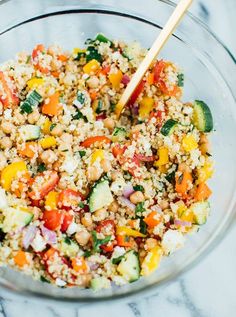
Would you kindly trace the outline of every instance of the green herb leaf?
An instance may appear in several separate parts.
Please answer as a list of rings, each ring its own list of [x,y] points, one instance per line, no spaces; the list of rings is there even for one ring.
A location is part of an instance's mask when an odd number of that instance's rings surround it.
[[[184,85],[184,74],[183,73],[179,73],[177,76],[178,80],[177,84],[178,86],[179,87],[183,87]]]
[[[71,239],[69,237],[65,237],[64,240],[65,243],[69,245],[71,245]]]
[[[93,248],[94,253],[95,252],[99,252],[97,253],[101,252],[100,246],[106,244],[111,240],[111,236],[108,236],[103,239],[99,239],[98,240],[96,231],[92,231]]]
[[[139,191],[144,192],[144,187],[141,185],[137,185],[133,186],[133,187],[135,191]]]
[[[76,113],[77,112],[72,118],[73,120],[77,120],[82,119],[86,122],[87,122],[87,119],[82,113],[79,109],[76,109]]]
[[[83,202],[79,202],[78,206],[81,208],[84,208],[85,204]]]
[[[80,150],[82,151],[79,151],[80,156],[81,158],[85,156],[86,155],[86,151]]]
[[[123,258],[125,256],[123,255],[120,256],[116,258],[113,258],[112,260],[112,264],[119,264]]]
[[[40,278],[41,282],[48,283],[50,283],[50,281],[43,276],[40,276]]]
[[[56,124],[51,124],[50,129],[51,132],[56,126]]]
[[[90,257],[92,253],[91,250],[86,250],[83,255],[84,255],[85,259],[86,258]]]
[[[78,102],[82,105],[84,105],[86,99],[84,94],[80,91],[78,91],[77,94],[77,98]]]
[[[145,211],[144,204],[144,202],[141,202],[137,204],[135,209],[135,213],[138,214],[140,214]]]
[[[99,114],[102,112],[103,104],[102,100],[100,98],[98,101],[97,107],[95,111],[98,115]]]
[[[172,184],[175,184],[175,171],[172,172],[165,177],[168,182]]]
[[[86,62],[88,62],[94,59],[101,63],[102,62],[102,58],[101,54],[99,54],[98,50],[93,46],[88,46],[86,54]]]
[[[141,217],[140,220],[140,232],[143,234],[147,234],[147,225],[144,221],[143,219],[145,218]]]
[[[46,171],[46,167],[44,163],[42,163],[38,165],[38,167],[37,171],[40,173]]]
[[[85,52],[78,52],[76,58],[75,56],[74,60],[80,60],[81,58],[86,56]]]

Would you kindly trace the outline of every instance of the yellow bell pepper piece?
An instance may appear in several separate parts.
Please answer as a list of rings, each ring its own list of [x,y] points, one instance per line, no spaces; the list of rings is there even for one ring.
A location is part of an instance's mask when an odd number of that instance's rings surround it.
[[[139,117],[142,119],[144,119],[148,117],[153,108],[154,104],[154,99],[150,97],[145,97],[140,101],[139,112]]]
[[[182,145],[183,149],[187,152],[189,152],[193,150],[198,148],[198,144],[193,135],[189,135],[185,136],[182,140]]]
[[[135,237],[145,237],[145,235],[136,230],[134,230],[128,227],[123,226],[119,226],[116,231],[117,235],[125,235]]]
[[[31,89],[36,88],[40,86],[44,83],[44,79],[43,78],[39,78],[35,77],[27,81],[27,86]]]
[[[194,218],[195,218],[194,214],[191,210],[187,209],[182,213],[182,214],[180,218],[182,221],[185,221],[193,223],[194,222]]]
[[[86,54],[86,50],[85,49],[75,48],[73,49],[73,53],[72,53],[74,58],[76,58],[79,53],[83,53]]]
[[[43,125],[42,130],[44,134],[50,134],[50,128],[52,124],[52,123],[49,118],[46,118],[46,119]]]
[[[197,172],[198,177],[197,181],[198,185],[200,183],[204,183],[210,178],[213,176],[214,172],[213,162],[207,160],[202,168],[198,169]]]
[[[47,149],[56,145],[56,141],[55,137],[49,136],[50,137],[46,137],[40,140],[39,143],[43,149]]]
[[[90,61],[83,67],[83,69],[84,73],[89,74],[89,75],[94,74],[98,71],[100,67],[100,63],[96,60],[94,59]]]
[[[16,178],[18,173],[21,172],[27,171],[27,167],[25,162],[23,161],[17,161],[19,162],[15,162],[9,165],[2,170],[1,177],[1,183],[2,187],[6,190],[8,190],[11,188],[11,184],[14,179]]]
[[[169,161],[168,150],[169,149],[163,146],[159,148],[158,151],[159,159],[153,164],[157,167],[160,167],[167,164]]]
[[[183,201],[180,201],[176,203],[178,205],[177,214],[180,219],[181,217],[187,209],[187,208]]]
[[[93,164],[98,160],[100,161],[104,159],[104,151],[102,149],[98,149],[94,151],[91,156],[91,164]]]
[[[150,275],[153,272],[158,268],[161,260],[162,254],[163,253],[161,248],[160,246],[156,246],[150,250],[144,259],[141,266],[141,275],[146,276]]]
[[[58,201],[59,193],[54,191],[52,191],[46,196],[45,203],[45,208],[48,210],[52,210],[57,209],[57,205]]]
[[[111,83],[113,88],[116,89],[117,89],[121,86],[120,85],[123,75],[123,73],[119,70],[118,69],[115,73],[111,73],[109,76],[109,79]]]

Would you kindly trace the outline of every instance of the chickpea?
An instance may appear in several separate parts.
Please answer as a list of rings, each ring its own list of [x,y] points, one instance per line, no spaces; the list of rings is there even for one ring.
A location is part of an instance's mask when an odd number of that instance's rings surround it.
[[[93,166],[92,166],[90,167],[89,167],[87,172],[87,176],[90,181],[95,181],[99,179],[102,173],[101,172],[97,167]]]
[[[75,236],[75,238],[79,245],[80,244],[82,246],[84,246],[89,242],[90,236],[89,232],[87,230],[84,230],[77,232]]]
[[[111,167],[111,162],[109,160],[105,159],[104,158],[101,162],[101,166],[105,173],[106,171],[106,173],[109,172],[111,170],[112,166]]]
[[[84,226],[88,228],[91,228],[93,223],[91,213],[84,213],[83,217],[82,217],[81,221]]]
[[[160,208],[163,210],[167,209],[169,207],[169,203],[165,200],[162,200],[159,204]]]
[[[8,137],[3,137],[0,142],[2,147],[2,148],[6,149],[10,149],[12,146],[12,142],[10,138]]]
[[[135,191],[134,193],[130,195],[130,200],[133,204],[137,204],[144,201],[144,196],[142,192],[140,191]]]
[[[156,244],[158,244],[156,239],[152,238],[148,238],[146,241],[144,248],[148,251],[149,251],[155,247],[158,245]]]
[[[114,129],[115,125],[115,123],[113,119],[111,118],[107,118],[103,121],[104,123],[104,127],[108,129],[110,131],[112,131]]]
[[[41,158],[43,162],[47,165],[52,164],[57,161],[57,158],[58,160],[56,153],[55,155],[54,151],[50,150],[48,150],[44,151],[41,155]]]
[[[24,115],[21,114],[19,109],[16,109],[13,116],[15,124],[20,125],[24,124],[26,120],[26,117],[25,119]]]
[[[7,160],[3,152],[0,152],[0,170],[1,170],[6,166],[7,162]]]
[[[93,216],[94,215],[93,219],[94,218],[95,218],[94,221],[95,219],[100,221],[106,219],[106,218],[108,215],[108,214],[105,208],[102,208],[94,212]]]
[[[202,154],[206,154],[208,152],[209,154],[210,150],[210,144],[206,136],[207,135],[202,134],[200,138],[200,150]]]
[[[87,84],[89,87],[90,88],[94,89],[98,87],[99,85],[99,80],[96,76],[92,76],[87,80]]]
[[[53,129],[52,128],[51,135],[56,136],[61,136],[63,132],[63,129],[61,124],[57,124]]]
[[[4,133],[9,134],[11,134],[13,129],[14,129],[14,125],[10,122],[6,121],[3,121],[1,125],[1,127]]]
[[[33,111],[33,112],[29,114],[27,119],[30,124],[32,124],[36,123],[39,119],[40,115],[38,111],[37,110]]]
[[[114,201],[109,205],[108,210],[113,212],[117,212],[119,207],[118,203],[115,201]]]

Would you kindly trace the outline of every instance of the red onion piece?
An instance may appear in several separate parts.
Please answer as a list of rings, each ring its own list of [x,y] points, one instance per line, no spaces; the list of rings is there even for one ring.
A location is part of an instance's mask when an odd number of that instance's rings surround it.
[[[130,81],[130,77],[126,74],[124,74],[122,78],[121,83],[124,83],[122,84],[127,85]]]
[[[192,225],[192,223],[188,221],[178,220],[180,219],[175,219],[174,222],[175,225],[181,226],[185,227],[183,226],[187,227],[191,227]]]
[[[135,210],[135,205],[128,199],[124,197],[121,197],[119,198],[120,202],[133,211]]]
[[[33,241],[35,237],[37,230],[36,226],[34,225],[29,225],[25,230],[23,240],[23,245],[26,250]]]
[[[55,232],[46,228],[47,227],[41,226],[40,229],[41,227],[41,231],[44,238],[47,242],[47,243],[52,244],[56,244],[57,242],[57,236]]]
[[[91,271],[97,270],[96,269],[100,266],[98,265],[100,264],[89,261],[87,261],[87,263]]]
[[[130,198],[129,197],[134,191],[134,189],[131,183],[128,183],[124,188],[123,192],[123,196],[126,198]]]

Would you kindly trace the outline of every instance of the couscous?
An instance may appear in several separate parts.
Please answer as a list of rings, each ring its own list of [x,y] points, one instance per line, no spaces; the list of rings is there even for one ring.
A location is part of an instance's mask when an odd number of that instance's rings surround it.
[[[137,88],[120,118],[116,117],[116,106],[121,95],[146,53],[136,42],[130,44],[110,40],[99,33],[94,40],[87,40],[85,49],[76,48],[70,53],[55,45],[47,48],[40,44],[36,46],[31,54],[19,53],[16,60],[7,62],[0,66],[0,156],[0,263],[22,271],[44,282],[48,282],[61,287],[90,287],[96,290],[109,287],[114,283],[120,285],[135,281],[141,276],[147,276],[157,269],[162,257],[168,255],[183,246],[186,235],[205,223],[209,214],[209,198],[212,193],[206,182],[213,175],[213,166],[208,138],[208,134],[214,128],[210,109],[203,101],[181,102],[184,80],[183,72],[172,62],[161,60],[155,61]]]

